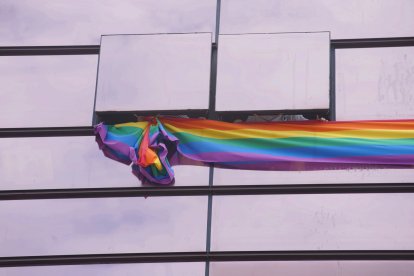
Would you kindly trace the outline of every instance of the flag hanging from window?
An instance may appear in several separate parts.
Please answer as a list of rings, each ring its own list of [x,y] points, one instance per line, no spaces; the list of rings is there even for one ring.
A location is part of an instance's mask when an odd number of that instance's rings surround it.
[[[208,165],[212,164],[216,167],[237,169],[298,171],[361,168],[414,168],[414,120],[370,121],[337,122],[313,121],[230,123],[210,120],[163,117],[161,118],[150,118],[146,121],[109,125],[101,123],[95,126],[96,139],[105,156],[128,165],[132,165],[132,172],[145,183],[170,184],[174,181],[173,165]]]

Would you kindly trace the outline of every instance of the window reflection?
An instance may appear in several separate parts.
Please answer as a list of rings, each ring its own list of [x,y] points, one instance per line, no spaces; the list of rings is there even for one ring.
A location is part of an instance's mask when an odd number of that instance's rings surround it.
[[[211,45],[211,33],[202,34],[175,34],[153,35],[128,35],[106,36],[102,38],[100,59],[96,111],[153,110],[204,109],[208,109],[210,73]]]
[[[33,255],[115,253],[161,252],[184,251],[201,251],[205,249],[207,201],[206,197],[150,197],[146,198],[121,198],[87,199],[0,201],[0,245],[0,256],[24,256]]]
[[[34,276],[45,276],[68,275],[87,276],[91,275],[110,276],[133,276],[140,275],[163,276],[204,276],[204,263],[155,263],[153,264],[119,264],[97,265],[82,265],[60,266],[30,267],[24,267],[0,268],[0,275],[5,276],[25,276],[29,275]]]
[[[97,56],[70,56],[0,56],[0,118],[4,118],[0,121],[0,128],[41,127],[72,126],[80,126],[91,125],[92,119],[95,90],[97,63]]]
[[[290,184],[333,184],[337,183],[341,184],[350,183],[411,183],[414,178],[414,169],[363,169],[341,170],[306,171],[262,171],[240,170],[234,170],[214,168],[214,185],[253,185],[257,184],[266,185],[279,184],[283,185]]]
[[[410,0],[350,0],[346,1],[338,0],[313,0],[309,1],[295,0],[222,0],[220,28],[220,33],[253,33],[276,32],[298,32],[321,31],[331,31],[332,39],[375,37],[393,37],[414,36],[413,24],[414,2]]]
[[[397,47],[395,48],[340,49],[336,51],[336,120],[404,119],[414,118],[414,47]]]
[[[27,0],[16,1],[12,0],[2,0],[0,4],[0,26],[1,46],[24,45],[78,45],[99,44],[100,36],[104,34],[159,33],[206,32],[214,32],[215,26],[215,20],[216,0],[199,1],[195,0],[182,0],[178,1],[170,0],[153,1],[149,0],[125,0],[121,1],[113,0],[84,0],[80,3],[73,4],[70,0],[39,0],[35,1]]]
[[[217,110],[222,111],[249,110],[276,110],[299,109],[327,109],[329,105],[329,32],[320,33],[291,33],[236,35],[221,35],[219,39],[217,78]]]
[[[257,276],[255,275],[266,276],[282,275],[289,276],[301,276],[305,275],[312,276],[330,276],[334,275],[349,276],[387,276],[391,275],[410,276],[414,273],[414,261],[320,261],[304,262],[294,261],[282,262],[233,262],[211,263],[210,276],[225,276],[234,274],[240,276]]]
[[[414,248],[414,233],[412,229],[414,222],[414,213],[413,194],[329,194],[319,195],[263,195],[241,196],[219,196],[214,198],[212,232],[212,249],[217,251],[248,250],[408,250]]]

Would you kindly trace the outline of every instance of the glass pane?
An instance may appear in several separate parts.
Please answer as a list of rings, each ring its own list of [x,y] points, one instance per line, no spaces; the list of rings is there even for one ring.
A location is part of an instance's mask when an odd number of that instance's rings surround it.
[[[80,265],[61,266],[27,267],[22,267],[0,268],[0,275],[5,276],[72,276],[70,275],[83,276],[97,275],[102,276],[133,276],[140,275],[163,276],[204,276],[205,264],[203,263],[160,263],[146,264],[124,264]]]
[[[267,195],[245,196],[216,196],[213,200],[212,249],[217,251],[250,250],[410,250],[414,248],[414,194],[327,194],[325,195]]]
[[[39,127],[74,126],[91,125],[92,120],[95,91],[97,63],[97,55],[88,56],[0,56],[0,118],[6,118],[0,122],[0,128]]]
[[[69,0],[38,0],[34,1],[28,0],[2,0],[0,4],[0,27],[1,46],[22,45],[56,45],[99,44],[100,35],[111,34],[186,32],[214,32],[215,26],[215,20],[216,0],[211,0],[200,1],[196,0],[162,0],[158,1],[148,0],[125,0],[121,1],[113,0],[84,0],[80,3],[75,4]]]
[[[1,178],[0,189],[46,189],[71,188],[114,187],[141,186],[140,182],[131,172],[131,168],[123,164],[105,157],[99,149],[94,137],[55,137],[33,138],[0,138],[0,172]],[[209,185],[209,168],[194,166],[175,166],[176,186],[195,185]]]
[[[210,73],[211,47],[211,33],[202,34],[179,34],[157,35],[132,35],[106,36],[102,37],[98,84],[97,105],[96,110],[100,111],[139,110],[208,109]]]
[[[356,183],[403,183],[401,182],[411,183],[414,178],[414,169],[383,169],[379,170],[369,169],[337,170],[313,171],[262,171],[240,170],[233,170],[214,168],[214,185],[266,185],[279,184],[283,185],[288,184],[313,184]]]
[[[91,199],[40,200],[14,201],[0,201],[0,224],[2,228],[0,235],[0,256],[49,255],[111,253],[165,252],[180,251],[201,251],[205,250],[207,202],[207,197],[150,197],[146,198],[113,198]]]
[[[308,262],[290,261],[288,262],[282,261],[280,262],[233,262],[211,263],[210,276],[225,276],[229,275],[248,276],[272,276],[276,275],[291,276],[301,276],[305,275],[310,276],[385,276],[395,275],[402,276],[410,276],[414,274],[414,261],[316,261]]]
[[[274,34],[226,35],[221,35],[218,55],[217,90],[217,110],[221,111],[238,110],[274,110],[297,109],[323,109],[329,107],[329,33],[323,32],[321,33],[296,33]]]
[[[221,8],[220,33],[244,33],[287,32],[331,31],[333,39],[350,38],[379,37],[393,37],[414,36],[413,24],[414,4],[413,0],[350,0],[346,1],[340,0],[312,0],[308,1],[296,0],[223,0]]]
[[[336,50],[336,120],[393,119],[407,119],[414,118],[414,47],[397,47],[395,48],[346,49]]]

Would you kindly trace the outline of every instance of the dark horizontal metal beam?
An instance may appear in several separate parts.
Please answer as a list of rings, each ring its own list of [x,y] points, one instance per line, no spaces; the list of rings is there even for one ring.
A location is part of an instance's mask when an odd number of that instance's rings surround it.
[[[328,251],[316,251],[245,251],[199,252],[178,252],[156,253],[139,253],[117,254],[66,255],[38,256],[8,257],[0,257],[0,267],[46,266],[67,265],[109,264],[136,263],[158,263],[181,262],[208,262],[249,261],[352,261],[362,260],[367,261],[401,260],[410,261],[414,260],[414,250],[386,250],[376,251],[368,250]]]
[[[200,196],[209,194],[209,190],[208,186],[167,187],[163,187],[137,187],[107,188],[63,189],[49,189],[27,190],[6,190],[0,191],[0,200],[18,200],[41,199],[53,199],[76,198],[97,198],[120,197],[141,197],[158,196],[156,197],[165,196]]]
[[[336,49],[353,48],[365,48],[388,47],[399,47],[414,46],[414,37],[396,37],[394,38],[373,38],[351,39],[337,39],[331,40],[331,47]]]
[[[44,137],[67,136],[93,136],[94,134],[92,126],[85,126],[81,127],[56,127],[34,128],[6,128],[0,129],[0,138],[23,137]]]
[[[99,54],[100,49],[100,45],[74,45],[72,46],[27,46],[5,47],[0,47],[0,56],[28,56],[49,55],[95,55]]]
[[[116,254],[101,254],[79,255],[60,255],[38,256],[8,257],[0,257],[0,267],[10,267],[33,266],[64,265],[72,265],[101,264],[128,263],[152,263],[175,262],[202,262],[207,258],[206,253],[202,252],[174,252],[170,253],[138,253]]]
[[[48,55],[98,55],[100,50],[100,45],[69,45],[67,46],[18,46],[0,47],[0,56],[25,56]],[[336,39],[330,41],[333,48],[357,48],[380,47],[393,47],[414,46],[414,37],[392,37],[388,38],[371,38],[349,39]],[[217,45],[213,43],[213,48]]]
[[[85,198],[131,197],[141,197],[180,196],[203,196],[212,195],[216,196],[233,195],[249,195],[292,194],[336,194],[359,193],[414,193],[414,183],[372,183],[368,184],[311,184],[289,185],[239,185],[217,186],[181,186],[137,187],[107,188],[89,188],[67,189],[47,189],[25,190],[0,190],[0,200],[20,200],[43,199]]]
[[[330,111],[327,109],[291,109],[287,110],[252,110],[232,111],[216,111],[217,113],[222,114],[235,114],[252,115],[256,115],[254,114],[261,115],[268,115],[289,114],[326,114]]]
[[[96,113],[98,120],[103,122],[107,124],[113,124],[129,122],[133,121],[137,121],[137,116],[155,116],[160,115],[169,116],[167,115],[173,116],[177,116],[184,115],[193,118],[202,117],[206,117],[208,113],[208,109],[202,110],[204,109],[189,109],[187,110],[160,110],[142,111],[136,110],[138,111],[97,111]]]

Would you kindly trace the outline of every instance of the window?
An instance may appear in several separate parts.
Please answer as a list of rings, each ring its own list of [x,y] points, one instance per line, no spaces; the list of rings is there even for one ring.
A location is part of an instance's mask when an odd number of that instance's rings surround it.
[[[168,33],[203,32],[215,32],[215,1],[209,0],[204,1],[190,0],[184,0],[179,2],[168,0],[157,1],[147,0],[136,1],[130,0],[120,2],[116,0],[107,0],[103,2],[98,0],[86,0],[79,4],[74,5],[72,1],[67,0],[49,1],[45,0],[37,1],[35,5],[27,0],[21,1],[5,0],[0,5],[1,12],[0,21],[1,28],[0,33],[2,38],[0,46],[68,45],[82,45],[99,44],[100,36],[104,34]]]
[[[347,1],[335,0],[331,1],[319,0],[306,1],[296,0],[291,1],[281,0],[260,0],[256,1],[246,0],[223,0],[221,10],[220,33],[224,34],[233,33],[294,32],[330,31],[333,39],[346,39],[382,37],[408,37],[414,35],[413,22],[411,15],[414,11],[414,3],[409,0],[398,0],[394,1],[380,0],[376,1],[368,0],[351,0]]]
[[[411,226],[414,222],[412,215],[414,208],[412,203],[413,195],[409,194],[354,194],[330,195],[261,195],[239,196],[222,196],[214,198],[212,232],[212,249],[218,251],[233,251],[240,250],[244,251],[291,250],[408,250],[414,246],[414,236],[411,230]]]
[[[171,276],[204,276],[204,263],[156,263],[154,264],[124,264],[87,265],[55,266],[35,267],[3,268],[2,271],[6,276],[33,275],[42,275],[46,276],[61,275],[76,275],[80,276],[95,275],[116,276],[120,275],[131,276],[138,275]]]
[[[414,263],[410,261],[324,261],[303,262],[295,261],[290,261],[288,262],[244,262],[212,263],[210,272],[212,276],[224,276],[234,273],[241,276],[252,276],[256,275],[265,276],[272,276],[276,271],[282,275],[299,276],[305,274],[311,276],[328,276],[332,275],[355,276],[363,276],[367,275],[386,276],[396,273],[402,276],[407,276],[412,275],[414,268]]]
[[[65,56],[0,56],[0,79],[1,85],[0,118],[8,118],[1,121],[0,126],[4,128],[35,127],[80,126],[91,125],[95,90],[97,63],[97,56],[93,55]]]
[[[202,251],[205,247],[206,229],[206,221],[204,217],[206,213],[207,201],[205,197],[151,197],[147,198],[119,198],[50,200],[1,201],[0,221],[4,231],[0,239],[2,245],[0,252],[1,257],[10,256],[86,254],[110,253]]]
[[[203,34],[182,34],[148,35],[103,36],[102,39],[99,68],[99,76],[97,90],[97,111],[154,110],[208,109],[210,73],[211,45],[211,33]]]
[[[232,35],[220,35],[219,44],[217,76],[217,111],[247,110],[281,110],[304,109],[328,109],[329,105],[329,32],[323,33],[292,33],[270,34]]]
[[[414,73],[414,47],[391,47],[389,48],[339,49],[336,53],[336,118],[339,120],[359,120],[363,119],[367,120],[378,119],[406,119],[414,117]]]

